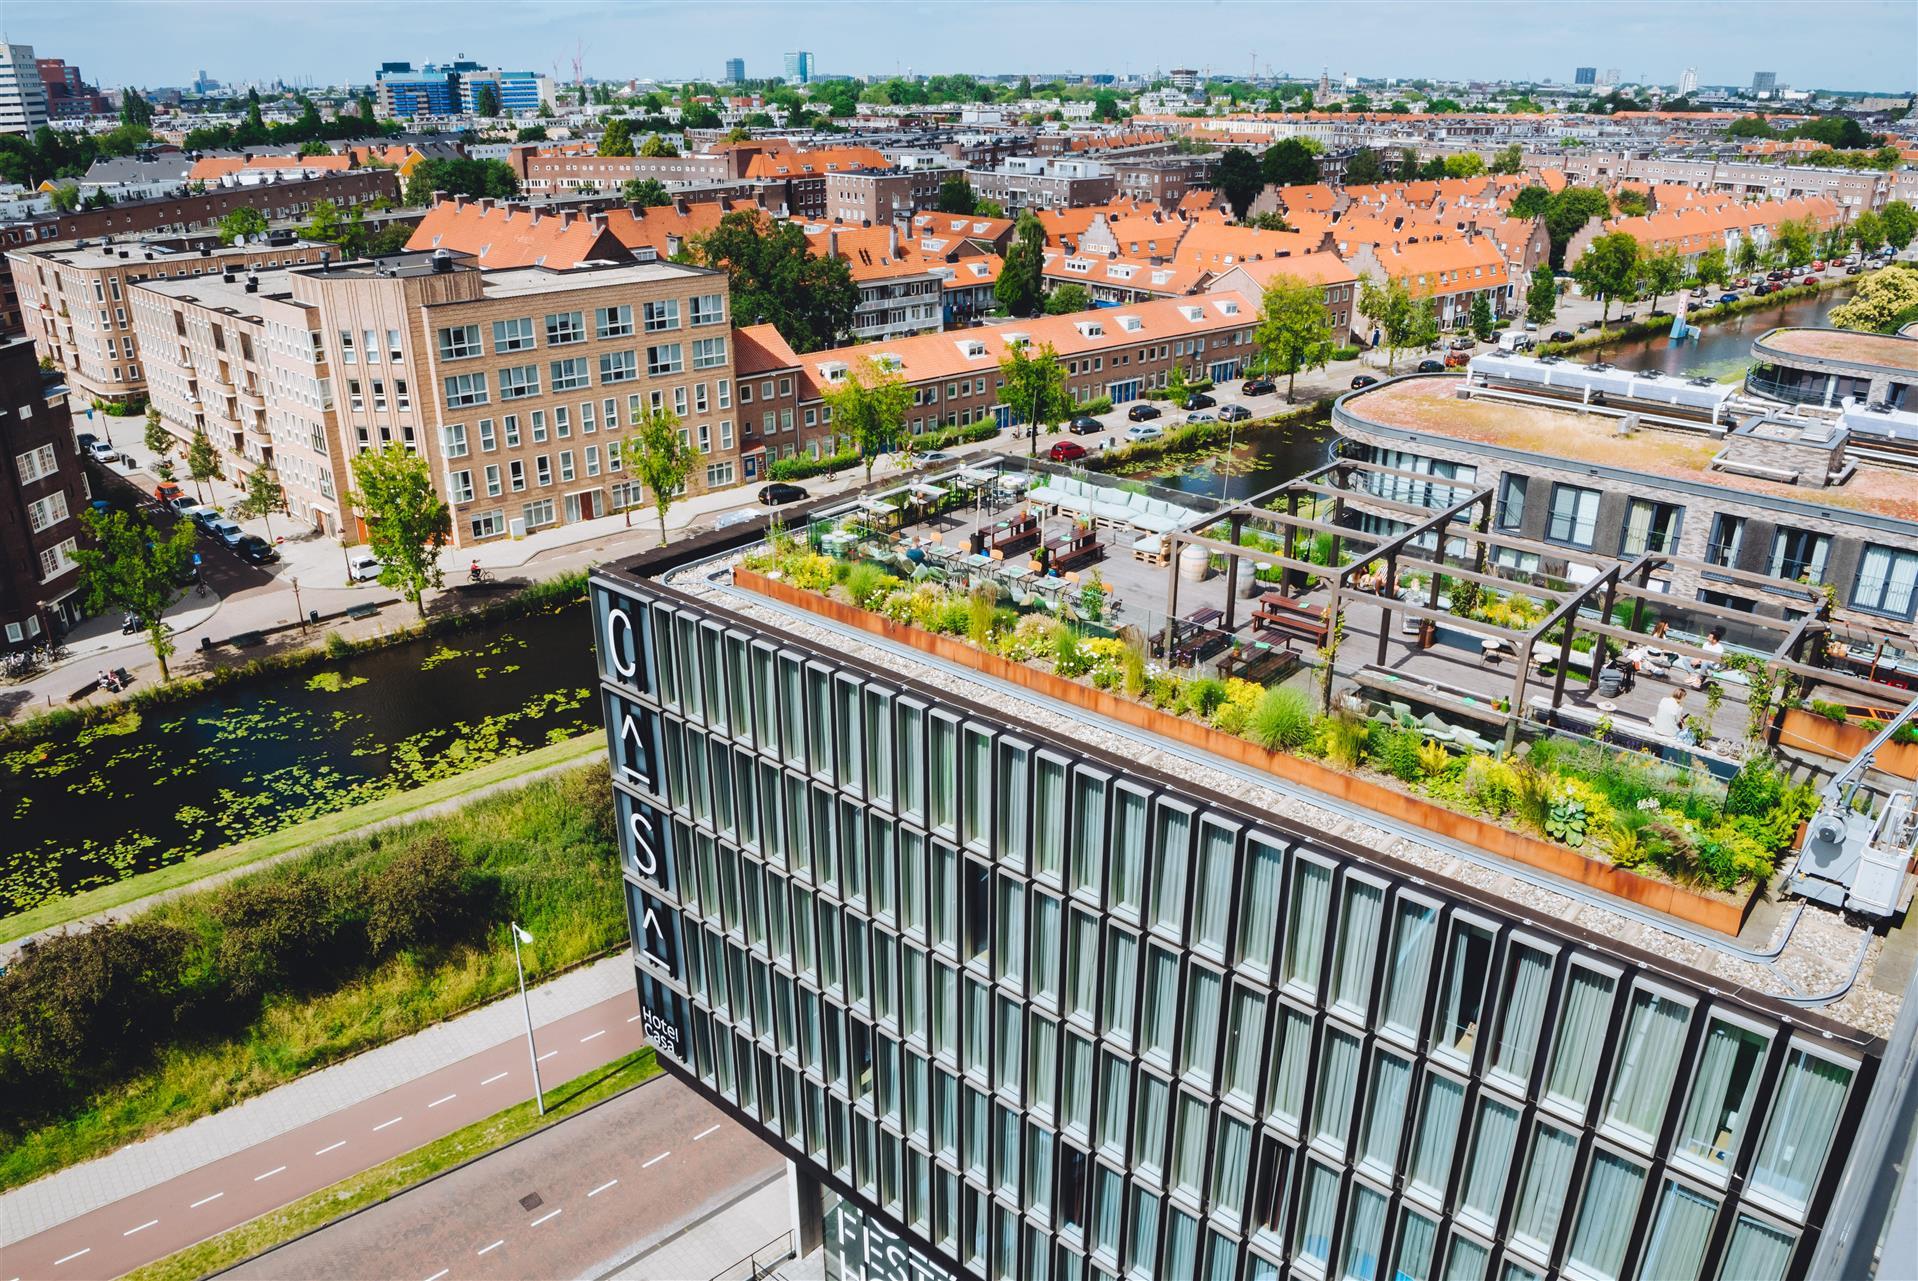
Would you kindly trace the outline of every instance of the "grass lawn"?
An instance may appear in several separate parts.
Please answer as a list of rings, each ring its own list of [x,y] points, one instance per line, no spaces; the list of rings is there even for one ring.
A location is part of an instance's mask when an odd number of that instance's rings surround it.
[[[21,1101],[16,1121],[0,1126],[0,1190],[11,1188],[241,1102],[304,1074],[412,1033],[516,989],[516,971],[498,925],[511,915],[538,938],[529,960],[541,980],[625,944],[627,934],[605,768],[588,764],[411,824],[342,839],[271,868],[267,877],[302,871],[351,883],[371,874],[400,842],[419,836],[440,836],[495,888],[480,917],[460,924],[446,941],[398,951],[365,968],[315,977],[309,986],[278,986],[227,1030],[162,1040],[123,1074],[64,1100]],[[235,881],[189,891],[156,905],[141,915],[196,931],[209,930]]]
[[[644,1082],[660,1072],[652,1047],[648,1047],[545,1092],[546,1115],[542,1118],[529,1100],[190,1247],[126,1274],[128,1281],[191,1281],[234,1265],[303,1234],[399,1194],[422,1181],[574,1115]]]
[[[604,749],[604,736],[594,733],[542,747],[416,789],[390,795],[187,860],[67,897],[0,919],[0,942],[14,940],[132,903],[147,896],[187,885],[214,874],[239,868],[363,829],[372,824],[463,796]]]

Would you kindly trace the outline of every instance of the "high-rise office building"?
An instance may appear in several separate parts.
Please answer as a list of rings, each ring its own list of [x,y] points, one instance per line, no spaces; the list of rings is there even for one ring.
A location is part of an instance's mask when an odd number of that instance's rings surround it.
[[[810,83],[814,73],[814,55],[807,51],[792,51],[786,53],[784,57],[785,79],[787,83],[802,85]]]
[[[725,61],[725,82],[733,84],[742,83],[745,79],[745,61],[741,58],[730,58]]]
[[[466,59],[444,64],[428,64],[416,70],[410,62],[385,62],[376,73],[377,108],[382,118],[455,115],[474,112],[481,86],[490,84],[498,95],[502,114],[536,111],[543,102],[550,105],[554,90],[550,78],[530,71],[500,71]]]
[[[32,45],[0,44],[0,133],[29,134],[50,121],[45,90]]]
[[[1777,77],[1775,72],[1769,71],[1754,71],[1751,89],[1754,94],[1767,94],[1777,91]]]
[[[1596,84],[1597,69],[1594,67],[1578,67],[1575,71],[1574,84],[1583,86]]]
[[[1696,91],[1698,84],[1698,74],[1695,67],[1688,67],[1683,71],[1678,84],[1678,92],[1680,96],[1687,96]]]
[[[828,1278],[1410,1278],[1798,1281],[1811,1273],[1840,1184],[1870,1183],[1881,1157],[1852,1150],[1885,1051],[1883,1029],[1757,971],[1737,945],[1667,928],[1652,911],[1547,892],[1490,854],[1435,854],[1388,820],[1045,694],[975,675],[925,632],[897,625],[880,640],[836,610],[768,596],[728,575],[739,535],[722,534],[595,574],[592,593],[642,1019],[664,1062],[789,1158],[802,1250],[823,1244]]]

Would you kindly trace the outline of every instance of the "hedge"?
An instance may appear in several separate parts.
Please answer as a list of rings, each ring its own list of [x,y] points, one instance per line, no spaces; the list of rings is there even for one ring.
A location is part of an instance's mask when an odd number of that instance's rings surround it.
[[[848,450],[832,456],[783,458],[769,461],[766,471],[767,478],[777,481],[791,481],[862,466],[862,459],[856,451]],[[914,439],[914,451],[920,453],[991,438],[1001,430],[993,420],[983,420],[970,424],[950,427],[924,433]]]
[[[1687,323],[1696,324],[1724,319],[1749,312],[1815,297],[1821,292],[1855,282],[1859,278],[1841,277],[1822,280],[1815,284],[1796,285],[1777,290],[1762,297],[1742,296],[1735,302],[1691,309],[1686,314]],[[1673,316],[1666,314],[1614,328],[1590,331],[1569,342],[1540,344],[1536,355],[1565,355],[1632,338],[1656,336],[1670,332]]]

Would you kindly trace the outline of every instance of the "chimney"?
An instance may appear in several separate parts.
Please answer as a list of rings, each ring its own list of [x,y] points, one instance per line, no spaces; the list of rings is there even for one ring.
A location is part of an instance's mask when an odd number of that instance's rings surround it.
[[[436,205],[445,201],[448,199],[448,194],[442,190],[436,190],[432,192],[432,204]]]
[[[589,215],[589,220],[596,229],[603,232],[609,229],[609,215],[605,212],[595,212]]]
[[[837,231],[833,229],[828,229],[827,236],[828,257],[838,257],[837,238]]]
[[[684,196],[674,196],[672,203],[676,213],[682,216],[686,216],[690,214],[690,205]]]
[[[571,209],[566,209],[561,212],[560,216],[562,229],[570,228],[575,223],[577,216],[576,212]]]
[[[495,204],[494,198],[488,197],[477,198],[475,203],[479,211],[483,214],[490,212]],[[460,199],[462,206],[466,198],[462,197]]]
[[[900,248],[900,241],[897,225],[888,225],[889,256],[895,259],[899,258]]]

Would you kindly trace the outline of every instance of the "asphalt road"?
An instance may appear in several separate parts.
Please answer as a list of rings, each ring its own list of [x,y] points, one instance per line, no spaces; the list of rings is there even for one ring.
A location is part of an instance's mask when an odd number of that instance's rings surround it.
[[[641,1251],[783,1172],[784,1162],[774,1151],[673,1077],[661,1076],[538,1134],[245,1264],[225,1276],[258,1281],[529,1281],[582,1276]]]
[[[52,1278],[58,1281],[115,1276],[179,1250],[496,1113],[531,1094],[531,1070],[524,1036],[506,1041],[374,1097],[6,1247],[0,1259],[0,1279]],[[632,1052],[644,1044],[634,990],[537,1028],[541,1075],[549,1088]]]

